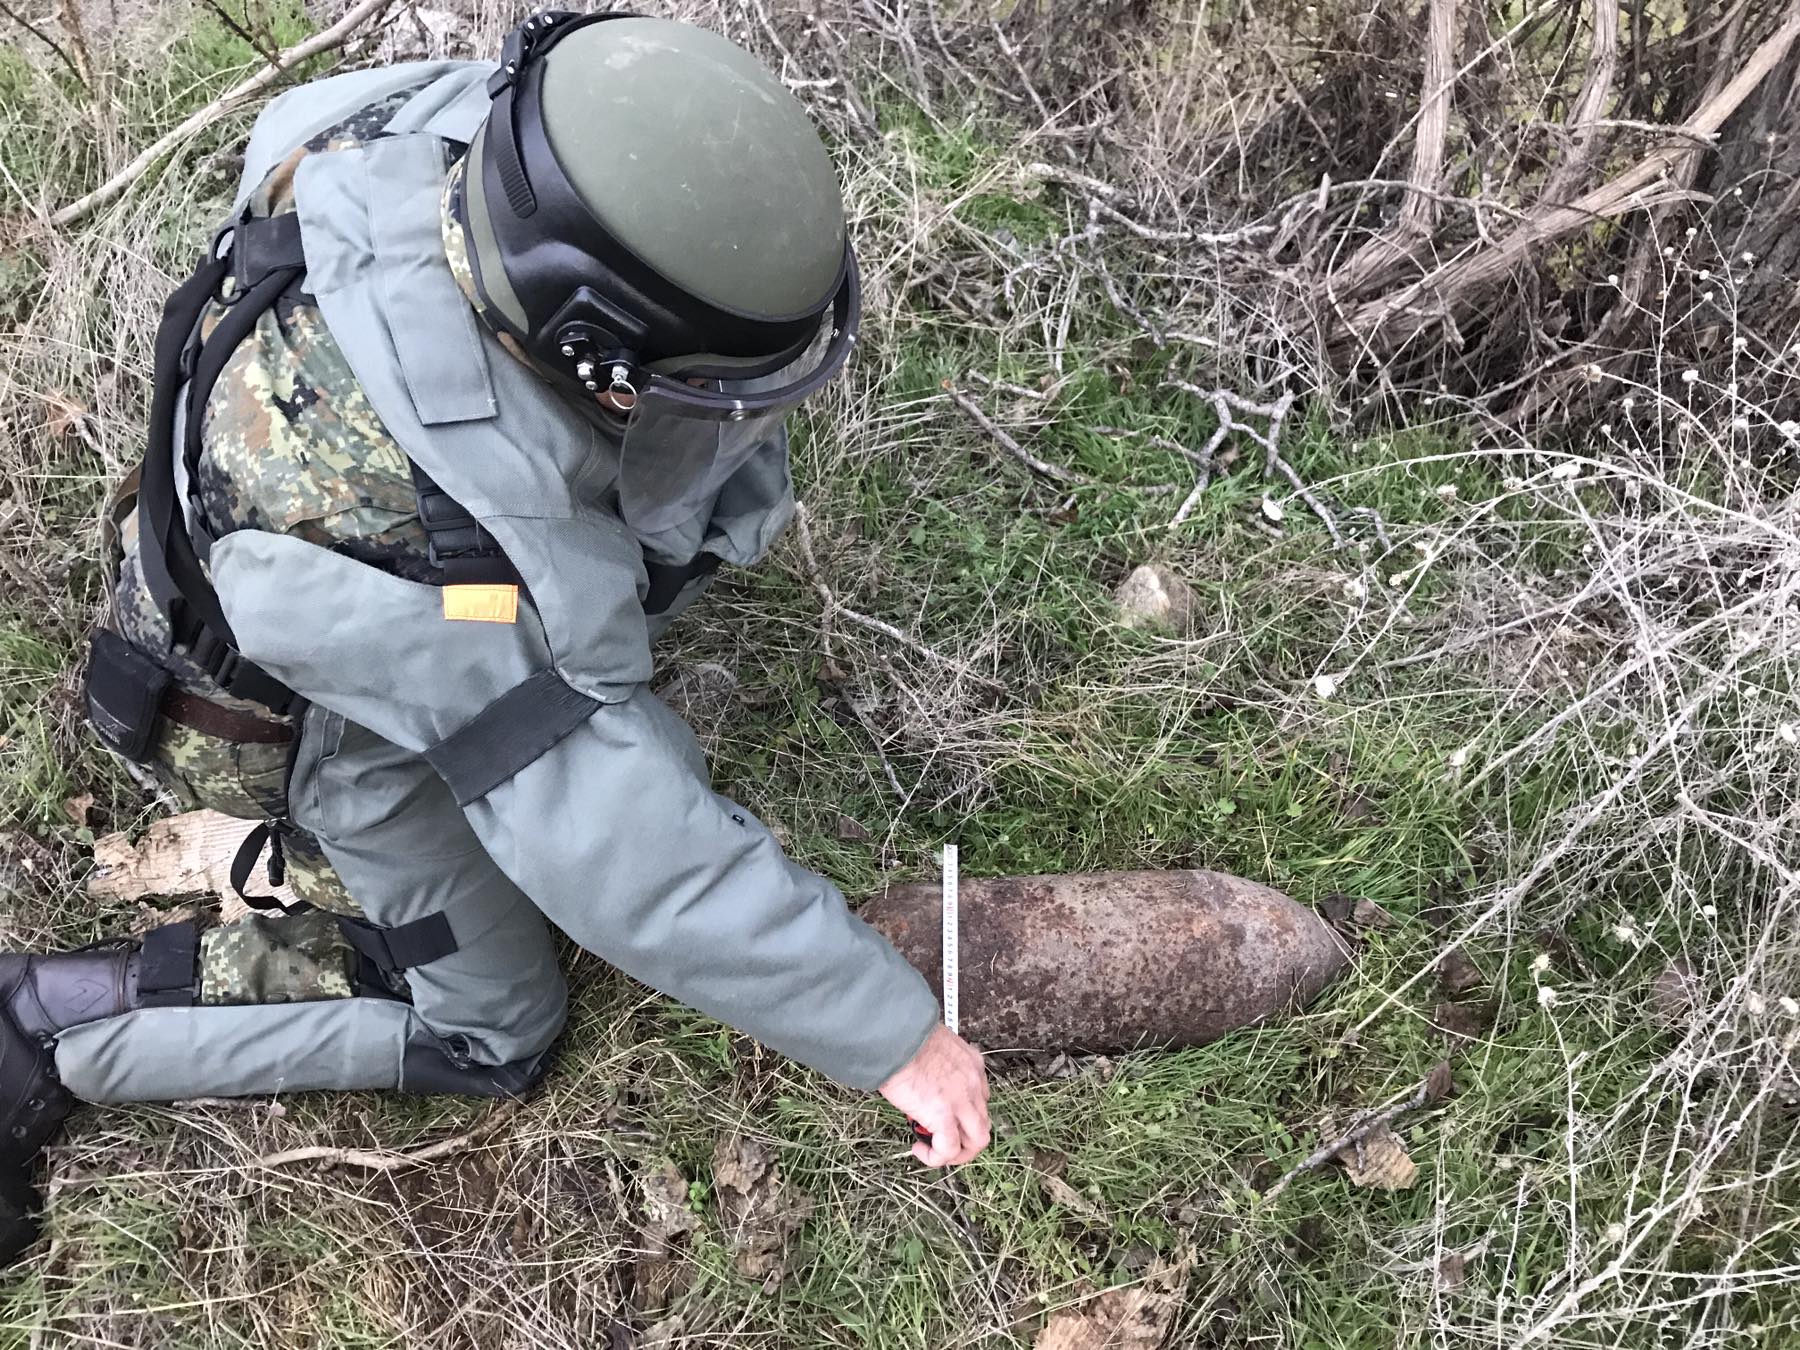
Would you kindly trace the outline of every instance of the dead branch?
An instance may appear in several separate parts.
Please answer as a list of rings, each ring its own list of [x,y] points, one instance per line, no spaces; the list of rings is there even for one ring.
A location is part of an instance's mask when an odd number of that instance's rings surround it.
[[[1436,194],[1443,172],[1451,95],[1455,79],[1451,51],[1458,0],[1431,0],[1428,16],[1425,59],[1423,66],[1421,108],[1417,121],[1412,162],[1406,178],[1408,193],[1393,228],[1364,245],[1330,280],[1338,295],[1350,296],[1373,287],[1398,266],[1413,258],[1435,227],[1439,212]]]
[[[5,0],[0,0],[0,14],[35,37],[48,48],[75,77],[84,89],[90,86],[81,68],[66,48],[43,30],[9,5]]]
[[[367,1150],[314,1145],[264,1155],[256,1160],[255,1166],[271,1168],[299,1162],[320,1162],[327,1166],[351,1166],[380,1171],[388,1171],[417,1166],[477,1145],[495,1133],[519,1108],[518,1101],[506,1101],[495,1106],[471,1129],[424,1147],[407,1151]]]
[[[1477,250],[1442,265],[1390,295],[1366,302],[1348,316],[1347,331],[1356,340],[1392,349],[1406,343],[1509,275],[1534,249],[1588,227],[1595,222],[1639,210],[1667,197],[1666,175],[1694,150],[1691,137],[1713,135],[1783,59],[1800,35],[1800,12],[1795,12],[1747,59],[1734,77],[1683,124],[1684,139],[1659,148],[1634,167],[1566,205],[1549,204],[1494,247]]]
[[[1407,1113],[1448,1095],[1449,1070],[1447,1062],[1438,1066],[1420,1082],[1409,1096],[1385,1109],[1361,1116],[1336,1139],[1322,1146],[1285,1174],[1260,1196],[1260,1203],[1269,1204],[1298,1177],[1317,1170]]]
[[[1593,0],[1593,44],[1587,75],[1572,107],[1566,128],[1571,144],[1546,181],[1541,194],[1544,201],[1557,202],[1570,195],[1589,171],[1599,144],[1598,123],[1615,78],[1618,61],[1619,0]]]
[[[804,503],[797,502],[794,519],[796,539],[808,580],[820,597],[824,610],[821,627],[828,655],[833,655],[834,620],[841,618],[889,638],[938,664],[955,671],[997,693],[1007,693],[1007,686],[976,671],[963,662],[942,653],[903,629],[843,605],[825,579],[814,550],[809,511]]]
[[[960,409],[1006,451],[1034,472],[1059,482],[1080,486],[1098,486],[1096,480],[1041,459],[1024,449],[1017,440],[991,420],[974,400],[953,385],[945,384],[946,397]]]
[[[164,134],[100,186],[56,211],[50,219],[58,227],[70,226],[123,194],[135,181],[182,144],[214,122],[244,106],[278,82],[289,71],[313,57],[340,47],[363,25],[389,8],[395,0],[361,0],[333,25],[281,53],[278,60],[238,84]]]

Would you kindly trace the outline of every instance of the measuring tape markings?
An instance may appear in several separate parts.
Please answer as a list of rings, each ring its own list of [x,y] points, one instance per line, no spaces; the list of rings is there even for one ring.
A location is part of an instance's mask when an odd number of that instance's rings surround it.
[[[959,854],[957,845],[947,843],[943,848],[942,915],[942,980],[944,1023],[953,1034],[960,1034],[959,963]]]

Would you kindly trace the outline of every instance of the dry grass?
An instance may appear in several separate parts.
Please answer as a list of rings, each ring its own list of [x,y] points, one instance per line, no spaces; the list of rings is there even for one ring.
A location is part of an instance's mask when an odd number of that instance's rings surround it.
[[[542,1096],[465,1149],[415,1168],[260,1166],[261,1157],[310,1144],[400,1150],[470,1130],[482,1107],[362,1096],[88,1112],[53,1156],[51,1238],[0,1292],[3,1335],[38,1345],[959,1345],[1025,1343],[1046,1314],[1191,1242],[1201,1262],[1168,1343],[1201,1346],[1783,1346],[1796,1340],[1797,1109],[1800,544],[1791,452],[1772,454],[1800,377],[1800,354],[1726,322],[1723,361],[1684,381],[1689,308],[1729,300],[1739,270],[1699,214],[1672,230],[1653,336],[1585,442],[1522,440],[1465,398],[1401,389],[1402,428],[1335,382],[1304,325],[1240,355],[1293,313],[1259,264],[1288,168],[1370,176],[1405,115],[1397,55],[1298,103],[1280,70],[1336,69],[1355,23],[1304,31],[1169,6],[1021,7],[998,24],[973,7],[802,7],[752,0],[675,7],[744,39],[774,62],[834,136],[868,277],[870,329],[861,365],[804,422],[798,456],[816,567],[790,541],[757,577],[731,577],[662,654],[670,667],[718,660],[738,674],[739,702],[710,732],[720,783],[786,831],[800,857],[862,894],[954,835],[982,872],[1216,864],[1314,899],[1337,889],[1376,899],[1398,922],[1309,1016],[1193,1053],[1002,1067],[999,1144],[953,1188],[905,1164],[893,1119],[572,954],[580,1002],[561,1067]],[[92,524],[103,484],[137,455],[155,307],[226,194],[236,117],[89,222],[64,233],[40,219],[258,61],[199,10],[169,3],[105,29],[88,9],[89,60],[115,75],[97,98],[38,60],[0,64],[7,116],[0,392],[0,883],[15,943],[80,941],[126,923],[79,893],[92,828],[129,828],[164,809],[87,746],[71,701],[73,650],[101,601]],[[1392,1197],[1305,1178],[1265,1209],[1254,1192],[1310,1152],[1320,1115],[1401,1095],[1447,1052],[1462,1091],[1405,1128],[1422,1183]],[[815,1207],[778,1288],[738,1275],[711,1188],[713,1143],[737,1133],[768,1141]],[[1188,638],[1121,631],[1107,596],[1129,567],[1154,557],[1191,580],[1203,618]],[[1219,422],[1214,406],[1171,380],[1261,403],[1297,395],[1274,448],[1312,503],[1244,432],[1218,441],[1207,488],[1172,529]],[[1475,959],[1485,983],[1460,1001],[1467,1038],[1445,1036],[1435,963],[1454,944]],[[657,1172],[677,1166],[697,1225],[658,1263]],[[1102,1218],[1061,1209],[1033,1178],[1051,1152]],[[949,379],[1031,457],[1085,481],[1033,471],[944,394]],[[478,3],[455,36],[485,52],[510,14]],[[872,845],[839,838],[840,811],[872,830]],[[80,791],[98,798],[85,827],[62,809]],[[822,581],[842,611],[822,633]],[[299,24],[251,12],[284,41]]]

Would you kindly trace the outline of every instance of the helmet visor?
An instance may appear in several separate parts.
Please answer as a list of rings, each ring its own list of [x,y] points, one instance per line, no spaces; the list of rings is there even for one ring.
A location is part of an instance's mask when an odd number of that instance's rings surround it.
[[[745,380],[717,380],[696,384],[643,370],[633,370],[631,381],[615,381],[612,391],[631,395],[621,453],[620,504],[627,523],[642,534],[654,534],[677,527],[711,505],[727,481],[776,433],[789,413],[840,373],[853,346],[859,314],[853,271],[831,312],[805,350],[792,362],[771,374]]]

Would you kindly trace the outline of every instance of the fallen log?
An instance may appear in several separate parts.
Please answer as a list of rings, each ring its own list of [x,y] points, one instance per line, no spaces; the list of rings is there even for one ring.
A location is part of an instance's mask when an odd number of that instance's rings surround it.
[[[960,1001],[962,1034],[987,1049],[1076,1049],[1103,1053],[1142,1046],[1196,1046],[1306,1005],[1346,966],[1349,952],[1324,919],[1277,891],[1254,882],[1209,871],[1150,871],[962,880],[960,888]],[[941,893],[937,883],[894,886],[860,908],[861,917],[887,936],[941,996]]]

